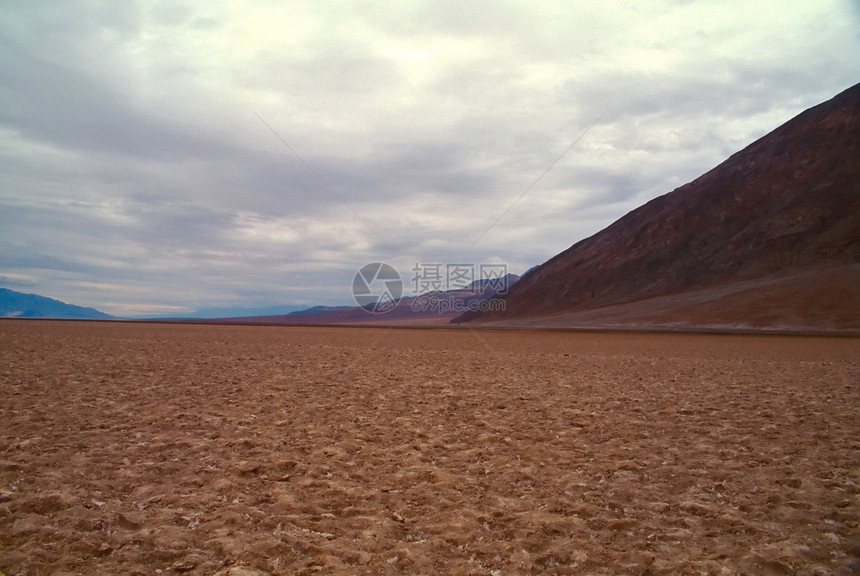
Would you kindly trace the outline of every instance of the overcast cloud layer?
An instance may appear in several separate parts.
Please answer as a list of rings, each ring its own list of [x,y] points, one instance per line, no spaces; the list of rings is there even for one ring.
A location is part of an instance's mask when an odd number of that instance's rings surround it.
[[[803,110],[829,98],[860,80],[860,10],[851,1],[699,2],[462,2],[441,2],[3,2],[0,6],[0,287],[41,294],[119,315],[173,314],[211,306],[289,304],[351,304],[352,275],[365,263],[382,260],[398,267],[408,286],[413,263],[504,263],[516,274],[544,261],[650,199],[686,183]]]

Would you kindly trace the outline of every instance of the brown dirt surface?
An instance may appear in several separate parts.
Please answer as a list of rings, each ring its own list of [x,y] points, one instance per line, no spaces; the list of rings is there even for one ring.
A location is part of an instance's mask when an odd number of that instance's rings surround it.
[[[255,576],[273,574],[799,574],[854,574],[860,572],[860,339],[773,336],[585,333],[542,331],[240,326],[3,320],[0,327],[0,571],[4,576],[94,574]]]

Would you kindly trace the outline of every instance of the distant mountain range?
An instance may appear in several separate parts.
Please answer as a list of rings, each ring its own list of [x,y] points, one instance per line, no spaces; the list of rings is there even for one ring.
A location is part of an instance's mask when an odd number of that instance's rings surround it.
[[[198,319],[205,319],[235,317],[267,316],[288,314],[306,309],[308,306],[296,305],[273,305],[275,306],[257,307],[243,307],[239,306],[227,307],[218,307],[202,308],[182,316]]]
[[[86,308],[65,303],[61,301],[34,294],[28,294],[0,288],[0,317],[37,318],[82,319],[109,319],[114,318],[93,308]]]
[[[523,276],[500,301],[499,310],[466,312],[454,322],[527,326],[829,330],[860,331],[860,83],[824,103],[807,110],[695,180],[630,212],[594,236],[583,240]]]
[[[520,276],[509,274],[502,278],[479,280],[462,290],[432,292],[416,297],[401,298],[394,310],[383,314],[374,314],[358,306],[312,306],[288,305],[264,307],[225,307],[200,309],[179,317],[140,318],[137,320],[162,321],[201,321],[247,323],[308,324],[356,323],[377,323],[381,322],[408,324],[446,323],[462,312],[493,296],[501,289],[505,292]],[[26,294],[0,288],[0,317],[75,319],[117,319],[96,309],[77,306],[34,294]]]
[[[521,278],[513,273],[500,278],[476,280],[464,289],[444,291],[434,291],[419,295],[401,298],[393,309],[387,312],[375,314],[359,306],[347,307],[334,307],[318,306],[282,315],[222,318],[217,321],[250,323],[305,324],[373,324],[412,325],[445,324],[466,310],[481,308],[481,303],[487,301],[499,292],[505,292]]]

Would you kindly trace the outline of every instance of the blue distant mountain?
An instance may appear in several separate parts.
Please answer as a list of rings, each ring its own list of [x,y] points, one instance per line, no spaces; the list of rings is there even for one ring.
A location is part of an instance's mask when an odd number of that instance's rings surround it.
[[[292,316],[316,314],[324,312],[333,312],[348,309],[351,307],[347,306],[325,306],[321,305],[319,306],[315,306],[291,312],[288,315]]]
[[[520,276],[508,272],[505,276],[493,278],[485,278],[473,281],[465,290],[478,291],[484,293],[485,297],[489,297],[497,293],[505,294],[511,286],[519,280]]]
[[[61,301],[34,294],[27,294],[14,291],[8,289],[0,288],[0,317],[37,318],[82,319],[110,319],[114,317],[93,308],[82,307],[65,303]]]
[[[267,316],[285,315],[306,309],[308,306],[298,305],[275,305],[263,307],[243,307],[239,306],[229,307],[216,307],[199,309],[187,314],[181,315],[184,318],[216,319],[225,318]]]

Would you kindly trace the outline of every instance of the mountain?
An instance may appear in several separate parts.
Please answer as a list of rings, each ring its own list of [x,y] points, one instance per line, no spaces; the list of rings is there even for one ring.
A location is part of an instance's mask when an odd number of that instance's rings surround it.
[[[829,100],[798,115],[695,180],[636,209],[593,236],[579,242],[527,274],[503,297],[503,312],[467,312],[453,321],[554,326],[795,329],[860,331],[860,83]]]
[[[27,294],[0,288],[0,317],[37,318],[88,319],[109,319],[113,317],[95,309],[82,307],[69,304],[53,299],[33,294]]]
[[[288,316],[310,315],[324,313],[334,312],[349,309],[349,306],[326,306],[321,305],[308,308],[305,308],[287,313]]]
[[[510,273],[504,276],[496,278],[486,278],[475,280],[466,287],[466,291],[480,291],[483,297],[488,298],[499,292],[503,293],[507,293],[511,286],[519,280],[520,276]]]
[[[218,307],[198,309],[188,314],[182,315],[185,318],[194,318],[205,319],[235,317],[264,316],[281,315],[303,310],[307,306],[295,305],[276,305],[264,307]]]
[[[461,290],[438,291],[430,292],[416,296],[400,298],[393,309],[384,313],[373,313],[359,306],[347,307],[333,307],[319,306],[283,315],[225,318],[219,321],[249,323],[308,324],[381,324],[410,325],[447,324],[455,317],[467,310],[478,310],[482,308],[482,302],[486,302],[500,292],[505,292],[518,281],[519,276],[511,273],[503,277],[477,280]]]

